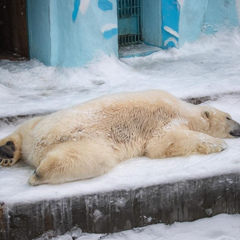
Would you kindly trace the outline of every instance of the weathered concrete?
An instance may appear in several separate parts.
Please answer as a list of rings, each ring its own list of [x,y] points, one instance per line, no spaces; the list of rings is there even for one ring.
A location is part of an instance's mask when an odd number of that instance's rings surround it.
[[[31,203],[19,203],[11,205],[6,202],[0,205],[0,239],[5,240],[19,240],[32,239],[41,235],[45,232],[51,230],[57,234],[62,234],[70,230],[72,227],[77,226],[85,232],[104,233],[110,233],[148,225],[162,222],[161,223],[171,224],[177,222],[191,221],[205,217],[213,216],[222,213],[226,213],[231,214],[240,213],[240,177],[239,173],[216,176],[203,179],[197,179],[147,187],[130,190],[121,190],[110,192],[101,192],[91,195],[78,195],[64,199],[48,200]]]
[[[215,101],[219,99],[220,98],[227,96],[239,96],[240,94],[239,92],[226,92],[228,93],[223,93],[207,96],[197,97],[182,99],[185,100],[187,102],[191,103],[195,105],[198,105],[207,101]]]

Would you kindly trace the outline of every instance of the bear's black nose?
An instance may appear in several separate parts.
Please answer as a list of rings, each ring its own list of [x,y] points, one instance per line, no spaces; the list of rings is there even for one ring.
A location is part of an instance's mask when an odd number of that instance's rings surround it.
[[[231,130],[230,135],[231,135],[235,137],[240,137],[240,129],[232,131]]]

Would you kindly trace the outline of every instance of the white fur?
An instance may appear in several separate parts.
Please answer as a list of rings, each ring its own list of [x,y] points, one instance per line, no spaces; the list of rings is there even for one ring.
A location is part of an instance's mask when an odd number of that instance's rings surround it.
[[[200,153],[205,154],[223,151],[227,146],[221,138],[230,137],[231,127],[226,120],[227,113],[209,107],[195,106],[187,103],[166,92],[158,90],[116,94],[102,97],[49,115],[45,117],[33,118],[22,125],[12,134],[0,142],[1,147],[8,141],[13,141],[16,149],[11,163],[2,163],[3,166],[12,165],[21,157],[26,163],[36,167],[36,172],[29,179],[29,184],[36,185],[46,183],[53,184],[98,176],[107,172],[121,161],[131,158],[145,155],[151,158],[159,158],[170,157]]]

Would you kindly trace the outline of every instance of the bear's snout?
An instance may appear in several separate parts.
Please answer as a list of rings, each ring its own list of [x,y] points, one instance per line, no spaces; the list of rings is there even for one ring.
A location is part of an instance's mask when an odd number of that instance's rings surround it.
[[[240,124],[235,121],[233,121],[234,123],[234,127],[232,131],[230,131],[230,135],[234,136],[235,137],[240,137]]]

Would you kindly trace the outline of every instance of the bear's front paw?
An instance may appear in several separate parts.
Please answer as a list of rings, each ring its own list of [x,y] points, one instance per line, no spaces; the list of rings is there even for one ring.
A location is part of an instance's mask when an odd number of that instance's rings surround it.
[[[15,163],[19,160],[14,158],[15,149],[16,151],[15,145],[13,141],[7,141],[5,145],[0,146],[0,165],[5,166],[10,166],[15,164]]]
[[[221,151],[225,151],[223,150],[227,149],[228,145],[227,144],[224,140],[221,141],[224,141],[220,144],[221,150]]]
[[[198,152],[202,154],[206,154],[215,153],[223,151],[227,148],[227,145],[225,141],[221,139],[215,138],[212,139],[208,141],[205,141],[200,144],[199,144],[198,148]]]
[[[35,170],[33,174],[29,177],[28,183],[33,186],[35,186],[39,185],[43,183],[42,180],[42,179],[41,175],[38,174],[36,170]]]

